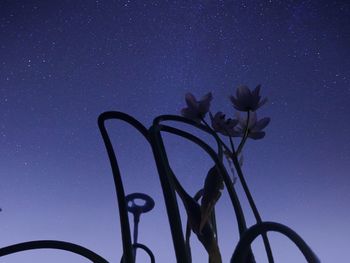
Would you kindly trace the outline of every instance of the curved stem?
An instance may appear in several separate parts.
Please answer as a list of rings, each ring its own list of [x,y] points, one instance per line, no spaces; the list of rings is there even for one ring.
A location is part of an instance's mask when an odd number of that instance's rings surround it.
[[[135,251],[138,247],[139,248],[143,250],[147,253],[150,258],[151,263],[155,263],[155,258],[153,253],[146,245],[139,243],[135,243],[134,242],[133,247]],[[120,262],[123,263],[123,257],[122,257]]]
[[[1,248],[0,249],[0,257],[24,251],[38,249],[56,249],[68,251],[82,256],[94,263],[108,263],[108,261],[100,256],[94,252],[82,246],[67,242],[62,241],[50,240],[40,240],[36,241],[32,241],[20,243]]]
[[[191,227],[192,231],[196,234],[198,239],[202,244],[208,253],[209,259],[220,260],[216,262],[221,262],[221,254],[215,239],[215,235],[209,223],[205,224],[203,231],[204,232],[200,232],[200,227],[201,215],[200,206],[184,189],[171,169],[168,161],[164,146],[163,145],[161,151],[156,154],[156,158],[162,158],[163,160],[159,165],[161,166],[162,172],[165,172],[167,177],[167,181],[172,191],[176,191],[179,195],[181,199],[187,214]],[[189,255],[187,251],[186,246],[184,246],[183,257],[177,262],[184,262],[182,263],[190,262]],[[181,223],[179,227],[179,232],[182,238],[181,245],[185,245],[183,238],[183,232],[182,234]],[[153,125],[154,129],[152,129],[151,134],[155,131],[162,127],[161,125]],[[159,138],[156,138],[158,145],[163,144],[161,136],[159,134]],[[179,210],[178,208],[171,213],[176,213],[176,216],[180,221]],[[177,201],[174,199],[173,203]]]
[[[248,111],[247,114],[247,118],[246,125],[243,137],[238,147],[236,152],[237,156],[240,154],[247,139],[248,138],[249,128],[250,111]]]
[[[243,188],[247,198],[250,206],[252,210],[257,223],[261,223],[262,221],[261,217],[259,213],[253,198],[251,194],[242,172],[239,162],[235,153],[234,148],[231,150],[233,150],[232,159],[236,169],[239,178],[241,182],[241,184]],[[264,244],[268,259],[269,263],[273,263],[274,261],[271,247],[266,233],[263,233],[262,236]]]
[[[221,146],[225,148],[225,150],[231,153],[231,150],[230,152],[229,148],[222,140],[217,134],[210,126],[205,120],[204,118],[201,119],[202,121],[205,125],[208,131],[218,142]],[[232,141],[231,139],[230,143]]]
[[[155,259],[154,255],[150,249],[145,245],[140,243],[135,243],[134,242],[133,247],[137,248],[141,248],[142,249],[149,255],[151,262],[151,263],[155,263]]]
[[[140,214],[137,214],[136,217],[134,213],[134,225],[133,240],[133,244],[136,244],[138,239],[138,229],[140,218]],[[137,250],[134,246],[133,254],[134,252],[134,259],[136,263],[136,256]]]
[[[217,226],[216,222],[215,209],[213,209],[211,218],[211,222],[213,229],[216,240],[218,242]],[[189,242],[190,235],[191,233],[191,229],[190,229],[188,221],[187,220],[186,235],[186,246],[189,247],[190,247]],[[200,189],[194,196],[193,198],[197,203],[201,197],[202,199],[203,193],[203,189]]]
[[[186,249],[187,247],[189,257],[191,262],[192,262],[192,258],[190,244],[191,229],[189,221],[189,219],[187,219],[186,230]],[[194,196],[193,198],[197,203],[202,196],[203,194],[203,189],[200,189]],[[216,228],[215,229],[216,231]]]
[[[234,146],[233,141],[231,136],[229,136],[230,145],[233,152]]]
[[[248,250],[252,243],[258,236],[263,234],[269,231],[278,232],[286,236],[297,246],[304,256],[308,263],[320,263],[320,261],[315,254],[303,239],[294,231],[288,227],[282,224],[273,222],[261,222],[249,228],[240,240],[236,247],[230,262],[232,263],[243,262],[247,254]]]
[[[128,216],[127,205],[125,201],[125,193],[121,176],[117,160],[112,143],[109,137],[105,124],[106,120],[115,119],[124,121],[128,123],[138,130],[145,138],[148,142],[149,140],[148,131],[142,124],[132,117],[122,112],[117,112],[112,111],[108,112],[105,112],[100,115],[98,119],[98,126],[100,130],[108,155],[113,175],[114,183],[116,192],[119,211],[122,238],[124,259],[126,263],[134,263],[134,256],[131,239],[129,219]]]
[[[170,171],[164,145],[161,137],[160,130],[156,125],[152,125],[149,131],[151,142],[151,144],[159,176],[162,189],[171,231],[177,262],[191,263],[185,243],[182,229],[182,225],[180,216],[179,209],[176,197],[172,174]]]
[[[232,151],[233,152],[227,151],[231,153],[231,157],[235,167],[245,193],[247,197],[249,203],[257,222],[259,223],[262,221],[259,213],[249,189],[247,184],[245,180],[239,163],[238,158],[237,159],[238,154],[235,150],[233,142],[231,136],[229,136]],[[273,263],[274,261],[271,247],[267,236],[265,232],[262,236],[269,263]],[[250,115],[248,111],[247,118],[247,122],[244,134],[244,137],[240,144],[240,148],[241,150],[243,146],[245,141],[248,136],[249,129],[248,127]],[[217,137],[220,140],[223,145],[223,147],[228,148],[222,141],[216,133],[216,132],[211,129],[208,123],[202,118],[203,123],[212,131],[213,135]]]

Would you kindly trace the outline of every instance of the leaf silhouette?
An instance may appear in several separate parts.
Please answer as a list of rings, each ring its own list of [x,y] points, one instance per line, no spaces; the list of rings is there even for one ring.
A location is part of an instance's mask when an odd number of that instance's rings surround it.
[[[220,197],[221,195],[221,190],[222,190],[224,186],[223,182],[223,178],[219,171],[217,166],[215,164],[208,172],[205,181],[203,190],[203,194],[201,202],[201,220],[199,228],[200,233],[203,229],[209,218],[216,203]]]
[[[184,205],[187,215],[188,219],[188,223],[192,231],[196,234],[198,239],[203,245],[207,252],[209,256],[209,263],[222,263],[221,255],[215,236],[214,231],[211,224],[207,220],[203,226],[203,230],[199,232],[201,220],[201,208],[199,204],[187,193],[177,179],[173,172],[171,171],[174,181],[175,190],[179,195]]]

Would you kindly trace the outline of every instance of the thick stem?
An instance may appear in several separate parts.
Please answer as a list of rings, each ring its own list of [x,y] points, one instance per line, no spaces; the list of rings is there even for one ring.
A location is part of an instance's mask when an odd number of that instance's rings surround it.
[[[168,216],[176,257],[178,262],[190,263],[191,262],[189,258],[184,239],[180,215],[175,193],[173,176],[169,170],[169,165],[163,142],[160,133],[159,126],[153,125],[149,130],[151,140],[151,144],[155,159],[162,188]]]
[[[112,143],[108,134],[107,130],[105,126],[105,121],[112,119],[117,119],[122,120],[130,124],[140,132],[148,140],[148,136],[146,128],[140,123],[136,120],[130,116],[120,112],[104,112],[99,116],[98,120],[98,124],[109,158],[113,176],[119,211],[120,223],[123,247],[124,263],[134,263],[134,255],[131,240],[130,228],[128,216],[127,206],[125,200],[125,193],[121,176],[117,160]]]
[[[140,214],[136,214],[136,216],[134,213],[134,227],[133,238],[133,242],[135,245],[138,241],[138,227],[140,219]],[[134,255],[134,259],[136,263],[136,256],[137,250],[135,246],[133,251]]]

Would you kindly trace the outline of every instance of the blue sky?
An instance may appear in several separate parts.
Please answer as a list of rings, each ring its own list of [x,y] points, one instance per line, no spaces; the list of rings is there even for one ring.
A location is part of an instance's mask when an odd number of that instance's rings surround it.
[[[20,242],[39,239],[55,239],[73,242],[88,247],[112,262],[118,262],[121,255],[120,231],[111,170],[97,124],[97,115],[108,110],[123,111],[135,117],[148,127],[156,116],[163,114],[178,114],[185,105],[184,97],[187,91],[199,97],[212,90],[214,98],[211,109],[234,117],[235,112],[228,98],[238,85],[246,84],[252,88],[262,83],[262,94],[270,100],[257,114],[261,117],[269,116],[271,120],[263,140],[248,142],[244,150],[245,162],[243,168],[249,186],[264,220],[276,221],[292,227],[304,238],[324,262],[343,262],[349,258],[347,247],[350,241],[349,215],[350,185],[349,173],[350,163],[349,125],[350,75],[350,4],[343,1],[195,1],[63,1],[1,1],[0,6],[1,17],[0,70],[0,197],[1,247]],[[148,146],[137,133],[123,123],[108,123],[116,147],[127,193],[139,191],[149,194],[157,201],[155,209],[141,218],[139,239],[154,251],[158,262],[175,262],[157,171]],[[171,162],[179,178],[188,192],[194,193],[200,188],[211,161],[196,148],[176,138],[165,136]],[[228,261],[238,237],[233,211],[224,192],[217,206],[219,236],[224,262]],[[34,251],[0,258],[0,262],[86,262],[76,256],[57,251]],[[300,254],[283,236],[271,234],[271,240],[276,262],[303,262]],[[193,238],[194,262],[206,261],[204,250]],[[240,186],[236,185],[250,224],[254,223]],[[257,241],[254,245],[258,262],[266,262],[261,243]],[[140,262],[149,262],[140,252]]]

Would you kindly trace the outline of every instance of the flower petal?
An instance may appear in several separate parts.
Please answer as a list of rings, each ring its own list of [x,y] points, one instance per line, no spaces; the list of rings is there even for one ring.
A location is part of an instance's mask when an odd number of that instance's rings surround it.
[[[251,132],[253,133],[249,133],[248,136],[249,137],[255,140],[261,139],[264,138],[265,134],[265,132]]]
[[[260,89],[261,89],[261,85],[260,84],[258,85],[257,86],[252,92],[252,95],[258,97],[259,97]]]
[[[223,116],[222,112],[217,112],[214,117],[210,111],[211,124],[214,131],[219,132],[220,130],[220,125],[221,127],[220,122],[222,116]]]
[[[212,93],[210,92],[208,93],[202,97],[200,101],[203,102],[209,103],[213,98]]]
[[[204,96],[198,103],[198,110],[199,114],[201,114],[203,118],[205,114],[209,111],[210,107],[210,103],[212,99],[212,93],[210,92]]]
[[[230,129],[234,128],[239,122],[239,120],[235,119],[227,119],[226,122],[226,126]]]
[[[236,93],[237,98],[239,99],[241,97],[247,97],[251,96],[251,92],[249,88],[246,86],[244,85],[242,85],[238,87]]]
[[[196,108],[198,103],[195,97],[192,93],[186,93],[185,98],[186,102],[188,106],[188,107],[195,108]]]
[[[266,98],[263,99],[263,101],[262,99],[258,105],[258,109],[259,108],[265,104],[267,104],[265,103],[269,100]]]
[[[230,99],[233,104],[234,108],[240,111],[255,111],[260,107],[266,103],[267,99],[265,97],[261,102],[260,90],[262,85],[258,85],[252,92],[247,86],[243,85],[237,88],[236,93],[236,97],[232,96],[231,95]]]
[[[189,108],[183,108],[181,111],[181,115],[186,118],[190,119],[198,123],[202,122],[201,121],[201,120],[198,116],[198,114],[196,110],[188,107]]]
[[[230,136],[235,137],[243,137],[244,134],[242,128],[237,126],[230,132]]]
[[[262,119],[257,122],[254,128],[254,130],[260,131],[264,129],[269,123],[270,122],[270,118],[268,117],[266,117]]]
[[[233,96],[232,95],[230,96],[229,97],[233,105],[236,105],[237,103],[237,99]]]

